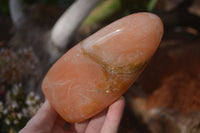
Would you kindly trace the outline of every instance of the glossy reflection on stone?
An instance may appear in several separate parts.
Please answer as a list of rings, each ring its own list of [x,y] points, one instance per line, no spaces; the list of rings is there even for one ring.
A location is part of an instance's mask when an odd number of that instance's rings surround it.
[[[163,33],[163,26],[161,20],[156,15],[149,13],[136,13],[123,18],[107,26],[81,42],[71,49],[65,54],[54,64],[45,77],[42,84],[43,92],[50,103],[63,119],[72,123],[82,121],[91,117],[98,113],[107,107],[120,97],[131,85],[136,79],[142,71],[145,66],[156,50],[161,40]]]

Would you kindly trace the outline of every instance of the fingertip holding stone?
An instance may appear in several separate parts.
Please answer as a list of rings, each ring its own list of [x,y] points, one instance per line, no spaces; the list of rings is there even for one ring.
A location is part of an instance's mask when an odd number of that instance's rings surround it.
[[[98,113],[107,107],[120,97],[131,85],[136,79],[142,71],[150,58],[153,56],[162,38],[163,32],[163,24],[159,17],[151,13],[137,13],[128,16],[116,21],[97,32],[81,42],[71,49],[66,53],[54,64],[45,77],[42,84],[42,88],[45,95],[51,104],[61,117],[67,121],[73,123],[82,121],[91,117]]]

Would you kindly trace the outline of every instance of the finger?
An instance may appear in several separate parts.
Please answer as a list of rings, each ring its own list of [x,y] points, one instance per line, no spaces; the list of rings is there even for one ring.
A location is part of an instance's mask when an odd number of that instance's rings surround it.
[[[101,133],[117,133],[118,127],[120,123],[123,112],[125,105],[125,100],[123,96],[122,97],[121,96],[119,100],[118,100],[109,107],[107,115],[105,121],[101,130]]]
[[[66,126],[66,122],[63,118],[62,119],[59,115],[56,120],[53,128],[51,132],[52,133],[67,133],[67,131],[65,127]]]
[[[104,111],[100,113],[91,119],[89,123],[85,132],[88,133],[96,133],[94,132],[99,133],[105,120],[106,116],[107,110],[104,110]]]
[[[66,127],[67,125],[66,121],[62,118],[59,116],[58,116],[54,124],[54,128],[57,127],[64,129],[68,128]]]
[[[55,120],[56,120],[58,115],[57,114],[54,109],[50,106],[49,102],[46,100],[44,104],[42,106],[37,112],[34,117],[30,120],[29,121],[26,125],[20,132],[21,133],[25,133],[29,132],[30,133],[34,133],[40,131],[46,132],[50,132],[54,125]]]
[[[72,124],[70,127],[71,132],[81,133],[85,132],[87,126],[89,122],[89,120],[88,120],[81,122]]]

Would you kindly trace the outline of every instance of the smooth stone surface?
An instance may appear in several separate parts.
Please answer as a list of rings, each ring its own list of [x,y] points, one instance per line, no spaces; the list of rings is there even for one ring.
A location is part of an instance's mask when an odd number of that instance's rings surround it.
[[[89,37],[75,46],[66,53],[54,64],[45,77],[42,84],[42,88],[45,95],[49,102],[62,118],[71,123],[83,121],[95,115],[107,107],[120,97],[132,84],[143,70],[148,61],[153,55],[157,48],[161,40],[163,33],[163,26],[161,20],[156,15],[149,13],[136,13],[123,18],[107,26]]]

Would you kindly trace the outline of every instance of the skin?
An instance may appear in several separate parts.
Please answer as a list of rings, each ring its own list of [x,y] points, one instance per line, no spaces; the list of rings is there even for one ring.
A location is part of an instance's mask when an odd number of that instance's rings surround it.
[[[80,123],[75,123],[66,128],[66,123],[55,111],[50,105],[48,101],[46,100],[42,107],[40,108],[36,114],[26,125],[19,133],[117,133],[117,132],[122,116],[125,105],[125,101],[124,97],[120,97],[118,100],[111,105],[107,109],[90,119]]]

